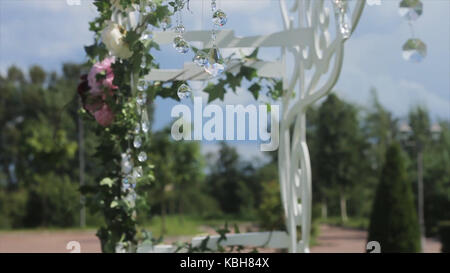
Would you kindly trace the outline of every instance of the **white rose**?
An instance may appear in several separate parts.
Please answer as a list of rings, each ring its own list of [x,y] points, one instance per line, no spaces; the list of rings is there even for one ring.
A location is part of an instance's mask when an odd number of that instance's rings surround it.
[[[126,59],[132,56],[132,52],[130,50],[127,44],[123,41],[124,35],[120,32],[119,25],[113,22],[109,22],[107,27],[102,31],[101,37],[103,42],[107,48],[113,55],[123,59]]]

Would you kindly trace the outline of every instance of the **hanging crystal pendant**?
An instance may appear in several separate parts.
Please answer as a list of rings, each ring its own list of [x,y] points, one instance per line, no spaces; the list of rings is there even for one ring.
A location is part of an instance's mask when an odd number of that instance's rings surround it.
[[[409,20],[415,21],[416,20],[422,15],[423,11],[423,5],[421,1],[419,0],[402,0],[399,5],[399,15]]]
[[[138,82],[137,86],[137,90],[142,92],[143,91],[144,91],[148,89],[148,84],[146,80],[144,79],[139,79]]]
[[[135,180],[142,177],[143,175],[143,170],[142,166],[139,166],[133,169],[133,179]]]
[[[217,7],[216,0],[212,0],[211,3],[211,9],[213,12],[217,10]]]
[[[185,31],[185,27],[181,24],[180,24],[176,26],[174,30],[175,32],[179,34],[183,34]]]
[[[352,26],[350,10],[348,7],[348,4],[346,0],[333,0],[335,15],[337,22],[338,27],[343,39],[345,40],[349,38],[351,34],[352,30]]]
[[[164,30],[162,31],[166,31],[169,28],[171,27],[171,21],[170,17],[166,16],[168,17],[163,18],[163,19],[160,23],[160,27]]]
[[[405,60],[417,63],[421,62],[426,56],[427,54],[427,47],[425,43],[419,39],[409,39],[403,46],[403,48],[402,55]]]
[[[138,156],[138,160],[141,162],[145,162],[147,159],[147,155],[146,153],[142,151],[143,152],[140,152]]]
[[[142,43],[146,43],[148,41],[153,38],[153,36],[151,32],[147,30],[146,32],[145,30],[139,39]]]
[[[150,13],[152,13],[156,11],[157,7],[156,3],[155,3],[152,1],[148,1],[147,5],[144,8],[146,15]]]
[[[175,0],[174,2],[176,7],[177,7],[178,10],[180,10],[184,8],[184,0]]]
[[[147,65],[146,62],[146,57],[144,56],[142,56],[140,67],[140,68],[145,69]]]
[[[142,145],[142,138],[139,136],[135,136],[133,143],[133,146],[136,148],[140,148]]]
[[[140,92],[137,96],[136,101],[138,105],[142,106],[146,104],[147,100],[147,94],[144,92]]]
[[[121,161],[121,168],[123,173],[126,174],[130,173],[133,168],[133,165],[131,161],[131,156],[127,153],[123,153],[121,156],[122,160]]]
[[[135,194],[134,190],[130,190],[130,191],[126,196],[124,199],[128,202],[129,202],[130,206],[130,207],[134,207],[135,206],[135,202],[137,197],[136,192]]]
[[[215,11],[212,18],[213,23],[218,26],[224,26],[227,22],[227,17],[224,11],[220,10]]]
[[[146,133],[148,132],[150,128],[150,124],[148,115],[147,110],[145,107],[142,111],[141,120],[141,127],[143,132]]]
[[[194,63],[199,66],[202,67],[206,66],[208,63],[208,56],[204,51],[200,50],[199,49],[193,59],[193,61]]]
[[[134,129],[134,133],[137,134],[139,134],[140,133],[141,127],[139,123],[137,123]]]
[[[174,38],[173,45],[177,52],[184,54],[188,52],[189,50],[189,45],[184,39],[182,36],[178,36]]]
[[[172,44],[175,49],[179,43],[183,40],[183,37],[180,35],[178,35],[174,38],[173,43],[174,44]]]
[[[223,73],[225,69],[225,65],[223,64],[223,60],[220,53],[219,49],[215,46],[214,47],[210,49],[208,61],[204,68],[206,72],[214,77],[215,77]]]
[[[187,98],[189,98],[191,93],[191,89],[188,85],[184,84],[182,84],[178,89],[177,94],[180,99],[181,100]]]
[[[126,176],[122,179],[122,191],[126,192],[130,187],[130,178],[128,175]]]
[[[352,29],[350,16],[349,16],[348,12],[343,12],[345,13],[340,14],[339,21],[339,25],[340,31],[344,40],[350,38]]]

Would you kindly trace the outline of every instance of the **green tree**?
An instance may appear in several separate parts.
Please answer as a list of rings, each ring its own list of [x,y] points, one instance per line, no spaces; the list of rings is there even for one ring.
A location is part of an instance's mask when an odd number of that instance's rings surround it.
[[[382,252],[420,252],[420,234],[415,206],[413,200],[413,196],[411,186],[408,180],[401,149],[398,143],[393,143],[388,148],[385,161],[383,168],[373,207],[370,223],[368,241],[377,241],[380,243]]]
[[[317,185],[323,189],[328,199],[338,195],[339,199],[340,214],[342,221],[347,221],[347,200],[355,183],[363,181],[361,174],[364,166],[360,159],[364,157],[365,144],[359,129],[359,124],[357,118],[357,109],[351,105],[341,101],[336,95],[331,94],[319,108],[318,119],[317,137],[316,166]]]
[[[240,167],[243,165],[235,148],[228,145],[223,141],[220,145],[220,149],[218,154],[218,158],[210,167],[210,173],[207,179],[207,183],[210,194],[216,198],[223,212],[230,214],[238,214],[244,211],[248,212],[249,208],[252,208],[254,203],[251,190],[245,182],[244,170]]]

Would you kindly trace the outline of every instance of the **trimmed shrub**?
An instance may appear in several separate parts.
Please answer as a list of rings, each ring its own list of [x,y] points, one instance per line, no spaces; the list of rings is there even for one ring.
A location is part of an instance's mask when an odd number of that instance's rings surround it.
[[[450,221],[444,221],[439,223],[439,235],[442,245],[442,249],[440,250],[444,253],[450,253]]]
[[[381,246],[381,252],[420,252],[420,231],[411,186],[408,180],[400,146],[396,142],[388,148],[385,161],[375,199],[370,221],[368,241],[378,241]]]

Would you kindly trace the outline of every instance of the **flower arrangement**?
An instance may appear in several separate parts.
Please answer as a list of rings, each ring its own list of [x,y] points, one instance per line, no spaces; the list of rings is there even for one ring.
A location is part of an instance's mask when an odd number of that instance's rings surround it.
[[[81,76],[81,82],[78,87],[78,94],[80,95],[84,109],[90,114],[94,116],[96,121],[101,125],[105,127],[110,125],[114,119],[114,114],[107,102],[113,100],[115,90],[119,87],[113,84],[114,76],[111,65],[114,61],[114,58],[110,57],[93,65],[89,73],[89,74]]]
[[[152,69],[158,67],[151,50],[159,50],[159,45],[152,40],[152,28],[166,30],[171,15],[175,12],[174,3],[163,4],[161,0],[96,0],[92,3],[97,7],[99,15],[90,24],[90,30],[94,32],[95,42],[91,45],[84,48],[89,59],[86,65],[88,73],[82,75],[78,89],[83,108],[80,113],[101,125],[96,127],[97,133],[101,140],[96,153],[102,163],[102,173],[98,183],[82,187],[80,191],[88,196],[88,204],[92,210],[99,211],[104,215],[105,225],[98,230],[97,235],[100,239],[103,252],[135,251],[139,242],[149,238],[148,233],[138,230],[137,225],[138,210],[146,207],[145,196],[145,188],[154,183],[153,168],[151,157],[147,155],[149,136],[149,120],[146,107],[157,97],[179,99],[177,91],[185,82],[173,81],[168,85],[155,82],[147,82],[144,78]],[[244,79],[250,81],[257,80],[249,89],[256,99],[261,88],[255,69],[243,65],[238,73],[233,74],[228,72],[223,74],[224,78],[218,80],[216,84],[210,84],[204,91],[209,93],[209,102],[217,98],[222,99],[227,88],[236,89]],[[134,26],[125,18],[132,12],[139,12],[139,20]],[[269,94],[278,86],[280,82],[273,82],[266,88]],[[244,59],[252,59],[256,60],[257,50]],[[192,52],[198,52],[196,48],[192,47]]]

